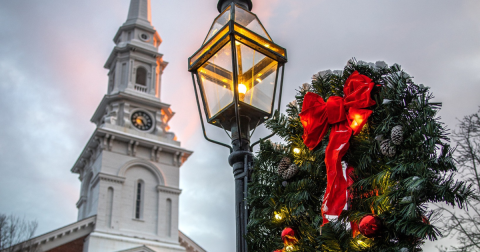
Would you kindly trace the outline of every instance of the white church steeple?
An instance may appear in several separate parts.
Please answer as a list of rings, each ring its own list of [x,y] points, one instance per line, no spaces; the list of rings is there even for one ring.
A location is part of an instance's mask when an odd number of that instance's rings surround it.
[[[147,26],[152,26],[151,23],[151,11],[150,0],[132,0],[130,4],[127,21],[126,21],[124,25],[139,24]]]
[[[131,0],[127,20],[119,29],[114,38],[115,45],[105,65],[109,78],[107,93],[100,103],[91,120],[97,127],[71,171],[78,174],[82,184],[78,205],[78,221],[95,216],[95,227],[85,240],[84,251],[92,252],[101,251],[148,251],[141,246],[145,245],[153,251],[162,252],[185,251],[187,237],[178,230],[179,179],[179,170],[181,166],[193,152],[182,148],[174,133],[169,132],[168,122],[174,114],[169,105],[160,101],[161,77],[167,64],[158,50],[161,40],[159,35],[151,23],[150,0]],[[204,251],[200,247],[195,251]]]
[[[132,0],[130,6],[127,20],[119,29],[114,37],[114,41],[116,45],[106,63],[104,67],[110,70],[109,77],[108,94],[123,92],[138,94],[142,96],[153,96],[160,99],[161,81],[161,76],[168,63],[163,61],[163,55],[158,52],[158,48],[162,41],[158,33],[151,23],[151,17],[150,0]]]

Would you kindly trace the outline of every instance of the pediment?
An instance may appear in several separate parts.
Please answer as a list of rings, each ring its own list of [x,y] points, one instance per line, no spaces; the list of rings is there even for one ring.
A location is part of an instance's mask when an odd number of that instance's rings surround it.
[[[135,247],[130,249],[117,251],[118,252],[157,252],[144,245],[143,246]]]

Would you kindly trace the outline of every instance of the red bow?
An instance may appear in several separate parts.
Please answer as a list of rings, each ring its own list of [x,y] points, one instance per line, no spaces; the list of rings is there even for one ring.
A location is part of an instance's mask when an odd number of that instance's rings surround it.
[[[372,111],[365,108],[375,105],[375,101],[371,99],[370,94],[373,88],[374,84],[370,78],[355,71],[349,76],[344,86],[344,97],[332,96],[326,102],[318,95],[310,92],[305,95],[300,118],[304,128],[303,140],[307,147],[312,150],[320,143],[327,132],[329,125],[332,125],[328,145],[325,152],[325,159],[327,171],[327,186],[322,207],[323,225],[329,222],[325,215],[332,215],[339,216],[343,209],[346,203],[347,182],[343,175],[341,160],[349,148],[349,141],[352,134],[356,135],[361,131]]]

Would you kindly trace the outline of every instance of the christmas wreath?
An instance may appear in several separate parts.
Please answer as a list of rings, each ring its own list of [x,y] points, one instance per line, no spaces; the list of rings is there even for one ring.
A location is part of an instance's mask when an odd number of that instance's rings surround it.
[[[472,193],[470,186],[451,177],[456,170],[452,156],[447,130],[436,115],[442,104],[430,102],[433,96],[425,86],[415,84],[410,76],[396,64],[390,67],[383,62],[372,63],[350,60],[343,71],[322,71],[312,77],[312,82],[303,84],[297,94],[296,99],[287,106],[287,115],[276,113],[273,119],[267,122],[266,126],[283,139],[283,143],[262,142],[256,159],[248,194],[249,218],[247,239],[250,251],[419,251],[425,239],[435,240],[441,234],[431,221],[435,212],[428,203],[441,202],[462,208]]]

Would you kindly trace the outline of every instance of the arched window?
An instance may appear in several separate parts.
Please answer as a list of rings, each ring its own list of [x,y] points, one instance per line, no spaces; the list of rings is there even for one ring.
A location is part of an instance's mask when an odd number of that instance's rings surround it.
[[[113,209],[113,205],[114,189],[111,187],[109,187],[107,193],[107,199],[106,206],[107,208],[105,213],[108,227],[111,228],[112,226],[112,218],[113,212],[112,214]]]
[[[137,84],[141,85],[146,86],[147,72],[147,70],[143,67],[138,67],[136,73],[136,84]]]
[[[135,204],[135,219],[142,219],[143,217],[143,197],[145,189],[144,183],[142,180],[138,180],[136,185]]]

